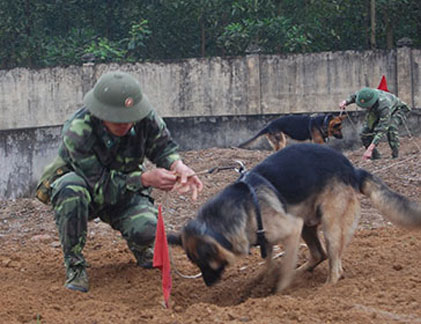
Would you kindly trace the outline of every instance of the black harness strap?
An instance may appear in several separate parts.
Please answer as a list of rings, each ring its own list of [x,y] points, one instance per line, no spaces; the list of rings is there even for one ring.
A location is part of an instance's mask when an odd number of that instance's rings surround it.
[[[328,126],[329,120],[331,116],[330,114],[326,114],[325,118],[324,118],[322,126],[320,130],[322,135],[325,140],[327,139],[329,135],[328,132]]]
[[[325,143],[328,138],[328,124],[331,114],[326,114],[321,125],[315,124],[317,125],[315,125],[317,129],[321,134]],[[314,120],[315,118],[310,116],[309,131],[311,137],[313,126]]]
[[[252,186],[246,181],[245,182],[244,176],[242,176],[239,181],[243,182],[248,188],[250,193],[252,197],[252,200],[255,210],[257,225],[257,232],[256,230],[257,240],[256,245],[260,245],[261,255],[262,258],[266,258],[267,254],[266,245],[267,241],[264,234],[266,232],[263,228],[263,224],[261,215],[260,204],[259,206],[258,198],[256,192]]]

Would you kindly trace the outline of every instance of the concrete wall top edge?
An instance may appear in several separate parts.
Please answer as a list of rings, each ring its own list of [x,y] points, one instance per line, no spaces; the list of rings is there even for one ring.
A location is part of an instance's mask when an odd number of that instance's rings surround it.
[[[351,93],[364,86],[376,87],[382,75],[386,76],[390,90],[398,95],[413,106],[421,106],[421,67],[421,51],[417,49],[402,48],[391,50],[329,52],[280,55],[253,54],[244,56],[201,58],[118,64],[97,64],[80,66],[58,67],[36,70],[21,68],[10,70],[0,70],[0,106],[1,112],[0,129],[34,128],[61,124],[77,109],[83,105],[83,96],[92,88],[99,76],[108,71],[123,70],[132,73],[139,79],[144,92],[160,115],[164,117],[219,116],[300,113],[310,112],[333,111],[338,108],[338,103]]]

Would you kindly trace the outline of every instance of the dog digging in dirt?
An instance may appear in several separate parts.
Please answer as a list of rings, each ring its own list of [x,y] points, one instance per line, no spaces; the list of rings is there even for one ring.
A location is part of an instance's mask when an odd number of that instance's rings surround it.
[[[410,200],[388,188],[378,177],[363,169],[355,168],[344,155],[324,145],[306,143],[291,145],[271,155],[206,202],[200,209],[196,218],[190,220],[178,234],[169,234],[168,239],[170,244],[181,245],[190,260],[199,267],[206,285],[210,286],[219,280],[226,267],[234,262],[236,256],[247,256],[252,246],[260,245],[262,256],[266,258],[264,273],[277,279],[273,290],[281,293],[290,285],[295,274],[311,271],[325,259],[329,261],[327,284],[334,284],[341,278],[343,271],[341,260],[345,248],[357,227],[360,213],[359,192],[369,198],[374,206],[388,219],[398,225],[411,228],[421,228],[421,204]],[[301,236],[307,245],[310,253],[309,259],[296,269]],[[280,267],[276,268],[272,256],[273,246],[281,243],[285,250]],[[320,227],[326,244],[322,244],[318,234]]]
[[[287,137],[299,141],[311,140],[313,143],[324,144],[329,137],[334,137],[339,139],[343,139],[342,130],[342,123],[346,116],[335,116],[331,114],[323,114],[313,117],[306,115],[290,115],[280,117],[270,122],[254,136],[238,145],[239,148],[244,148],[256,141],[259,138],[264,135],[267,139],[269,143],[275,151],[283,149],[287,143]]]

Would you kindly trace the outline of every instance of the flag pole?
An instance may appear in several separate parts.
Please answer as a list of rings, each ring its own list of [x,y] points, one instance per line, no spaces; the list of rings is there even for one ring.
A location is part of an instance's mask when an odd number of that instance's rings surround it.
[[[164,222],[162,214],[162,207],[159,203],[158,210],[158,217],[155,238],[154,252],[153,263],[153,267],[159,268],[161,272],[162,289],[163,293],[164,301],[166,308],[170,308],[169,303],[172,285],[171,270],[169,253],[167,240],[166,235]]]

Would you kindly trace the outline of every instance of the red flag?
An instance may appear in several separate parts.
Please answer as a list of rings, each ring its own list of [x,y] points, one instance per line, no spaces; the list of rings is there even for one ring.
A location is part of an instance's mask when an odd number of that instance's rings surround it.
[[[381,79],[380,83],[377,89],[382,90],[388,92],[390,92],[387,87],[387,84],[385,76],[383,75]]]
[[[164,223],[162,215],[161,204],[158,207],[158,218],[156,230],[154,252],[153,263],[153,267],[159,268],[161,270],[162,282],[162,288],[164,297],[164,301],[167,308],[169,308],[169,299],[172,286],[171,270],[170,263],[169,253],[166,235]]]

